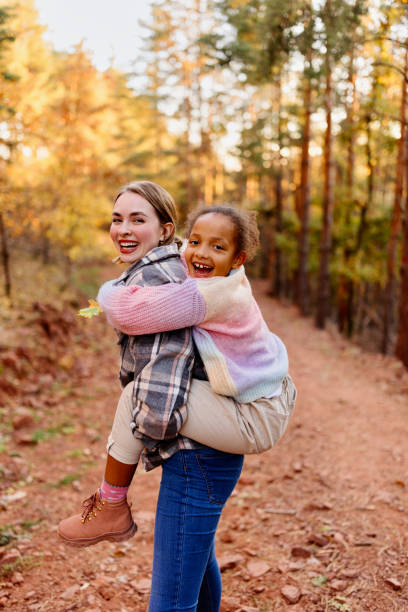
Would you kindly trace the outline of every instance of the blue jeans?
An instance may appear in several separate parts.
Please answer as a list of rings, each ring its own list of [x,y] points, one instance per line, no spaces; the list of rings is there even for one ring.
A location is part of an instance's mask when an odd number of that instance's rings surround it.
[[[221,576],[215,553],[215,535],[222,510],[240,476],[243,464],[243,455],[230,454],[207,448],[192,450],[180,450],[165,462],[162,467],[162,477],[156,513],[152,583],[148,612],[175,612],[181,611],[218,612],[221,600]]]

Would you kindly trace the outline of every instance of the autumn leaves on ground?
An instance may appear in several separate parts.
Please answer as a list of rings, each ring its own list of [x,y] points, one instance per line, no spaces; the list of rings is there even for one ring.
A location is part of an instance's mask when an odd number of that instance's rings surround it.
[[[219,528],[217,549],[223,573],[223,612],[274,610],[380,612],[408,610],[407,557],[408,504],[406,499],[407,475],[406,449],[408,397],[408,374],[397,360],[363,352],[330,329],[318,332],[308,319],[301,318],[293,307],[285,306],[268,297],[265,282],[254,282],[255,292],[269,326],[281,336],[288,346],[292,373],[299,390],[298,404],[288,431],[277,447],[264,455],[247,457],[243,474],[225,510]],[[80,321],[73,312],[37,303],[28,317],[8,319],[1,342],[0,519],[0,608],[22,611],[144,611],[147,606],[151,570],[154,508],[161,470],[137,474],[130,492],[139,532],[127,544],[102,544],[83,550],[66,548],[55,538],[57,521],[78,509],[79,502],[98,485],[104,462],[104,447],[119,389],[116,374],[118,359],[113,335],[102,318]]]

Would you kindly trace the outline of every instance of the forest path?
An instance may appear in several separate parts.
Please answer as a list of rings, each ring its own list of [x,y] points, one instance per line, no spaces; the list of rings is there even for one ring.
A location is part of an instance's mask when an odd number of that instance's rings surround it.
[[[225,510],[219,527],[218,550],[223,573],[223,612],[247,612],[280,610],[364,612],[408,611],[407,550],[408,505],[405,492],[408,486],[406,447],[408,424],[408,375],[395,359],[365,353],[339,336],[333,329],[316,331],[312,321],[300,317],[295,308],[282,305],[266,295],[267,283],[255,280],[253,289],[269,326],[287,343],[291,373],[299,392],[297,405],[287,433],[277,447],[260,456],[246,456],[244,472]],[[15,440],[8,457],[0,456],[6,478],[16,474],[14,485],[4,493],[0,515],[1,532],[18,536],[0,550],[3,577],[0,584],[0,606],[8,610],[83,611],[145,611],[147,606],[152,552],[154,511],[161,470],[137,474],[131,489],[135,518],[140,528],[134,539],[120,545],[103,543],[85,550],[69,549],[57,541],[55,530],[59,520],[78,510],[79,502],[98,486],[104,465],[104,447],[119,390],[116,381],[117,347],[103,320],[85,322],[96,331],[87,347],[77,347],[74,351],[81,364],[79,380],[57,386],[52,397],[36,397],[44,431],[56,430],[53,435],[38,436],[38,445],[27,445]]]

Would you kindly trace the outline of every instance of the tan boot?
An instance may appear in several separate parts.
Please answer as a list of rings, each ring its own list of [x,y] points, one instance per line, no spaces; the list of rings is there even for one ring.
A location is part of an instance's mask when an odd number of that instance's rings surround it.
[[[86,547],[97,543],[104,540],[117,542],[126,540],[132,537],[137,531],[137,525],[133,520],[129,505],[126,498],[118,501],[111,501],[102,499],[98,491],[82,502],[83,512],[61,521],[58,527],[58,535],[66,544],[78,547]]]

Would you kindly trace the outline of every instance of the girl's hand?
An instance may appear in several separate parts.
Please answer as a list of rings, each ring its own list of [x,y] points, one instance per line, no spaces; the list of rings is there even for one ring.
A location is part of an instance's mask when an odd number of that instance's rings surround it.
[[[90,299],[89,301],[88,299],[89,307],[79,310],[78,315],[83,317],[86,318],[92,318],[95,316],[99,315],[103,311],[98,302],[92,299]]]

